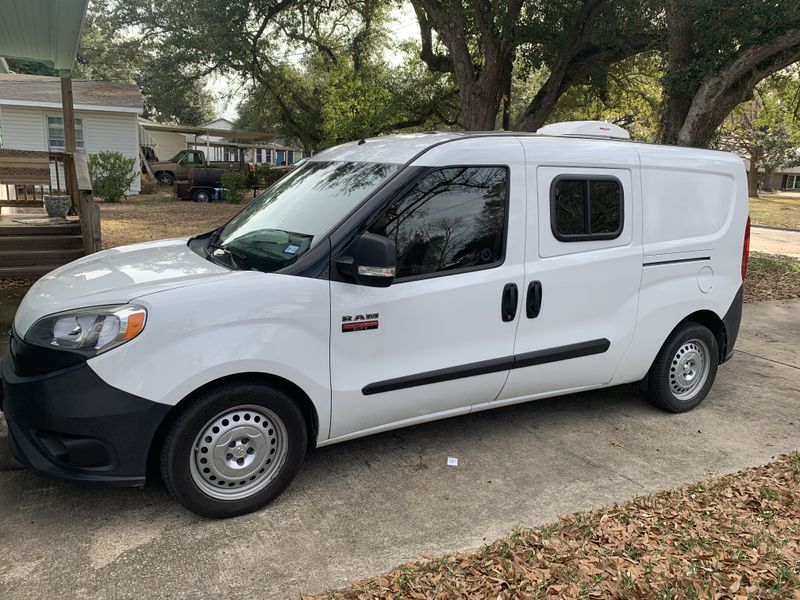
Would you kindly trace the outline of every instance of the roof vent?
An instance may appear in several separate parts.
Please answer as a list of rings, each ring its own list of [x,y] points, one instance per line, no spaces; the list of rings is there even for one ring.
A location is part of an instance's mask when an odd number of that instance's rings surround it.
[[[630,134],[623,128],[613,124],[601,121],[566,121],[547,125],[537,130],[537,133],[543,135],[585,137],[600,138],[623,139],[630,139]]]

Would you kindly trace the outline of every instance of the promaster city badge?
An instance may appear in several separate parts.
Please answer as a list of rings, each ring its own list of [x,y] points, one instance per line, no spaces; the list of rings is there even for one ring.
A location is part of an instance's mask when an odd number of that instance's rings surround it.
[[[364,331],[366,330],[377,329],[379,326],[378,313],[366,313],[368,314],[352,315],[342,315],[342,332]]]

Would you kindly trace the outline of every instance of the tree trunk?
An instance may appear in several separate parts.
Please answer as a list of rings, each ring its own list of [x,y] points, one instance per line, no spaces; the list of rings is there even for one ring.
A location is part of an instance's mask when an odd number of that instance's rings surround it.
[[[511,80],[510,69],[508,74],[483,72],[477,82],[459,83],[459,98],[464,129],[470,131],[495,131],[497,118],[504,95],[504,91],[508,86]]]
[[[775,191],[771,184],[774,174],[774,170],[770,168],[765,168],[763,189],[768,192]]]
[[[580,77],[582,71],[573,61],[579,56],[580,51],[605,0],[584,0],[574,16],[572,31],[565,41],[565,47],[558,62],[552,66],[550,74],[545,82],[536,94],[517,125],[517,129],[525,131],[534,131],[542,126],[553,111],[560,97],[569,87],[573,82],[576,76]]]
[[[523,117],[517,124],[516,129],[523,131],[535,131],[544,125],[547,119],[553,111],[558,100],[563,93],[559,82],[551,75],[537,92],[527,109]]]
[[[491,131],[495,129],[503,98],[510,84],[515,50],[513,31],[523,0],[511,0],[506,8],[506,14],[501,26],[492,21],[489,1],[478,2],[470,12],[478,32],[482,60],[473,55],[474,49],[469,38],[466,14],[463,10],[451,10],[450,5],[436,0],[412,0],[420,25],[422,40],[421,58],[433,68],[441,68],[441,57],[433,53],[431,42],[431,28],[437,32],[442,42],[447,48],[454,78],[459,89],[459,101],[464,129],[471,131]]]
[[[758,184],[758,168],[756,163],[751,158],[750,167],[747,173],[748,195],[750,197],[756,198],[759,197]]]
[[[685,74],[692,62],[694,57],[692,46],[694,33],[692,23],[675,0],[667,2],[667,13],[668,35],[667,45],[668,51],[668,65],[664,93],[664,104],[660,126],[659,138],[662,144],[677,144],[679,135],[692,104],[694,90],[686,89],[688,82],[680,82],[681,76]]]

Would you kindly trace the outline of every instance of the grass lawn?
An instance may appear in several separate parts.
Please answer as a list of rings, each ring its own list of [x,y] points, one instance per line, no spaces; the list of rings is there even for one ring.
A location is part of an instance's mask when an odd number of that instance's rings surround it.
[[[482,598],[598,598],[699,599],[800,598],[800,454],[782,457],[771,464],[635,500],[608,509],[576,514],[544,527],[517,530],[513,534],[473,552],[435,557],[402,565],[381,576],[354,583],[347,589],[305,598],[351,600],[409,598],[429,599]]]
[[[760,198],[749,198],[750,214],[752,224],[785,228],[800,230],[800,193],[782,192],[770,193],[762,192]]]

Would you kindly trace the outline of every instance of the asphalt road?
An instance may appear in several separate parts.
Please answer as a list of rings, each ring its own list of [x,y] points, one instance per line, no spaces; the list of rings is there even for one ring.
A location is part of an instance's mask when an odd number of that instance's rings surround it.
[[[48,481],[15,466],[4,449],[0,455],[0,598],[216,598],[220,597],[285,598],[341,586],[351,579],[380,573],[397,563],[430,554],[473,548],[508,533],[516,525],[538,525],[569,513],[607,505],[640,495],[770,461],[775,455],[800,448],[800,300],[747,305],[736,356],[721,368],[713,392],[696,411],[671,416],[650,407],[629,386],[515,406],[406,429],[319,450],[312,455],[296,481],[276,503],[256,514],[227,521],[205,521],[181,509],[158,484],[141,489],[91,489]],[[446,467],[447,457],[458,457],[459,467]]]

